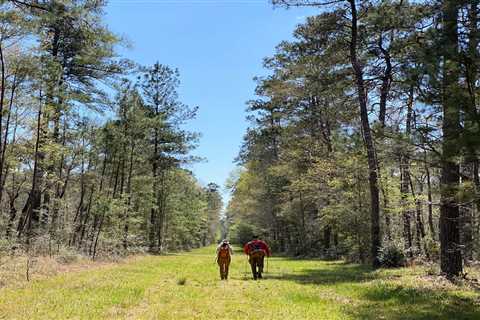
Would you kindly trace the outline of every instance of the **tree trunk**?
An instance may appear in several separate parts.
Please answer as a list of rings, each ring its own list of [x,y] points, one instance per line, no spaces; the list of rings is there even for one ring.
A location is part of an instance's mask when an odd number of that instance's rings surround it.
[[[385,68],[384,73],[382,78],[382,82],[380,90],[380,95],[379,108],[380,106],[379,115],[379,120],[382,130],[385,126],[386,116],[387,103],[391,85],[392,79],[392,66],[390,54],[389,50],[383,47],[383,38],[381,35],[379,38],[379,44],[378,46],[383,55],[383,57],[385,64]],[[390,31],[390,43],[394,42],[393,41],[393,30]]]
[[[131,185],[132,181],[133,170],[134,160],[135,145],[133,141],[132,143],[130,153],[130,162],[127,181],[127,205],[125,210],[124,219],[124,229],[123,244],[124,250],[128,250],[128,244],[129,224],[129,213],[131,205],[132,191]]]
[[[428,211],[428,222],[430,233],[431,236],[433,240],[437,240],[437,234],[435,230],[433,218],[433,202],[432,191],[431,180],[430,169],[426,161],[426,155],[425,158],[425,168],[427,185],[427,189]]]
[[[84,240],[85,235],[87,231],[87,226],[89,218],[90,220],[90,215],[92,206],[94,191],[94,186],[92,185],[90,189],[90,194],[88,202],[86,209],[85,216],[83,222],[81,225],[80,232],[80,236],[78,240],[78,248],[81,248]]]
[[[8,114],[5,126],[5,133],[3,139],[3,148],[1,149],[0,166],[0,183],[1,187],[0,190],[0,204],[2,203],[3,195],[4,188],[8,173],[8,165],[4,173],[6,151],[7,149],[9,132],[10,128],[12,111],[14,101],[16,96],[17,80],[17,74],[15,74],[12,82],[12,86],[10,96],[9,106],[8,110]],[[18,115],[16,111],[15,118],[15,123],[13,135],[12,144],[14,144],[17,127],[18,119]]]
[[[27,233],[27,243],[30,239],[34,234],[34,230],[39,226],[40,220],[40,215],[42,191],[42,187],[44,176],[44,169],[43,169],[45,157],[45,152],[41,148],[44,142],[45,131],[42,110],[42,102],[40,101],[37,119],[37,127],[34,157],[34,167],[32,177],[32,186],[26,202],[22,211],[22,217],[19,221],[17,229],[17,234],[19,238],[22,236],[24,231]]]
[[[409,179],[409,183],[412,196],[415,204],[416,220],[416,231],[415,235],[416,241],[416,246],[419,254],[422,250],[422,243],[425,236],[425,230],[423,220],[423,209],[421,200],[418,197],[415,191],[412,179],[410,174]],[[422,194],[423,190],[422,184],[420,187],[420,194]],[[425,249],[425,253],[429,254],[428,253]]]
[[[461,101],[460,93],[459,78],[460,69],[458,61],[458,0],[445,0],[442,5],[443,23],[443,48],[444,52],[443,75],[443,123],[442,127],[443,131],[441,181],[440,219],[441,271],[449,277],[460,275],[463,271],[462,260],[462,254],[460,246],[459,214],[458,189],[460,180],[459,175],[459,165],[456,159],[459,155],[460,111],[459,101]]]
[[[477,198],[474,202],[474,208],[472,218],[472,231],[473,245],[474,245],[473,249],[474,259],[478,260],[480,252],[479,250],[480,241],[479,243],[480,235],[480,219],[479,215],[480,209],[480,199]],[[473,165],[473,178],[475,190],[475,194],[478,194],[480,190],[479,164],[479,161],[477,158]]]
[[[352,67],[354,71],[358,96],[363,136],[367,151],[367,156],[369,171],[369,183],[371,199],[371,255],[373,267],[379,267],[380,263],[378,259],[379,251],[381,247],[380,218],[379,192],[377,170],[377,164],[376,153],[373,139],[368,117],[368,112],[366,88],[364,82],[363,68],[357,56],[358,34],[358,21],[356,4],[356,0],[349,0],[352,17],[350,49],[350,56]]]
[[[401,154],[400,167],[400,173],[401,171],[400,179],[401,205],[402,209],[403,227],[404,248],[410,258],[413,257],[413,243],[411,229],[411,210],[409,209],[408,196],[409,191],[408,182],[408,178],[409,172],[406,164],[405,163],[405,156]]]
[[[471,136],[477,134],[478,114],[476,100],[477,93],[478,71],[477,63],[479,59],[478,48],[478,12],[479,0],[470,0],[468,10],[468,37],[467,58],[465,63],[466,89],[468,91],[469,103],[465,104],[465,112],[464,127],[467,135]],[[460,212],[461,220],[461,242],[464,248],[464,259],[466,266],[473,259],[474,241],[475,215],[476,205],[478,201],[475,196],[477,187],[478,173],[476,167],[478,170],[478,157],[477,152],[478,144],[470,143],[467,146],[467,151],[462,168],[463,183],[473,183],[474,188],[470,194],[468,203],[463,205]]]
[[[389,196],[385,187],[384,184],[388,186],[388,179],[383,179],[386,181],[382,181],[380,184],[383,201],[383,211],[385,222],[385,233],[389,241],[392,241],[391,224],[390,207],[389,200]],[[379,178],[381,181],[380,177]]]
[[[160,191],[157,196],[158,215],[157,236],[157,244],[159,252],[163,252],[164,250],[165,234],[164,229],[165,231],[166,215],[166,202],[167,198],[166,175],[167,174],[166,169],[162,169],[161,173],[160,184]]]
[[[97,250],[99,239],[104,222],[105,218],[105,212],[100,219],[100,220],[94,243],[93,248],[92,256],[92,260],[95,260],[97,252]]]
[[[6,74],[5,69],[6,69],[4,56],[3,49],[3,44],[0,39],[0,67],[1,71],[0,76],[0,153],[3,154],[3,149],[6,147],[2,143],[3,119],[5,99],[6,90]],[[0,161],[0,183],[2,180],[4,162],[2,158]],[[3,194],[3,189],[4,188],[0,189],[0,194]],[[13,88],[15,88],[15,80],[15,76],[13,84]],[[15,90],[16,89],[12,89],[12,98]]]
[[[149,241],[149,249],[151,253],[157,251],[156,246],[156,229],[158,217],[158,181],[157,182],[158,176],[159,138],[159,133],[157,128],[155,128],[154,137],[154,152],[151,159],[152,169],[152,177],[153,181],[152,186],[153,203],[150,212],[150,218]],[[157,113],[158,111],[158,105],[157,107]]]

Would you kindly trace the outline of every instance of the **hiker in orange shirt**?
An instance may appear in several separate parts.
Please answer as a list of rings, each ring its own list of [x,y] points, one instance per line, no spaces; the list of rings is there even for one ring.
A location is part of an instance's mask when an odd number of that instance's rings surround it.
[[[221,280],[227,280],[228,278],[229,271],[229,267],[231,260],[231,255],[233,255],[233,250],[231,246],[225,238],[218,246],[216,250],[216,259],[219,266]]]

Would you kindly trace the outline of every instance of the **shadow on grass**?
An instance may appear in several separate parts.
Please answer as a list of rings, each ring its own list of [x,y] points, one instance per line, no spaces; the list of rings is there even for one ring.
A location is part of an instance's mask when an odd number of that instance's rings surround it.
[[[326,262],[325,264],[329,268],[315,269],[303,269],[300,273],[280,274],[274,274],[276,273],[265,275],[269,279],[292,281],[304,284],[312,284],[327,285],[345,283],[350,283],[361,282],[376,279],[377,276],[372,269],[366,266],[348,264],[336,262]]]
[[[346,307],[344,312],[356,318],[361,319],[385,319],[400,320],[404,319],[421,320],[448,320],[470,320],[480,319],[480,304],[477,298],[470,296],[461,295],[451,291],[443,290],[425,289],[385,283],[381,283],[368,286],[359,291],[359,298],[363,301],[359,305]]]
[[[402,282],[402,274],[385,274],[377,272],[366,266],[333,262],[326,262],[323,267],[316,269],[304,269],[297,273],[271,274],[265,276],[270,279],[289,281],[307,285],[311,284],[327,286],[334,291],[340,301],[345,301],[341,308],[344,314],[355,319],[430,320],[438,319],[471,320],[480,320],[480,296],[472,291],[455,290],[422,286]],[[304,297],[310,299],[315,297]]]

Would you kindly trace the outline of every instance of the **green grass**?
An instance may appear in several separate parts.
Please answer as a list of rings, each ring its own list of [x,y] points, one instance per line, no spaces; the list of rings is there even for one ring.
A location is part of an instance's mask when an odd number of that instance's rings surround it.
[[[213,257],[214,247],[196,250],[190,253],[157,257],[152,256],[139,258],[124,264],[80,272],[70,273],[44,280],[34,281],[21,288],[5,288],[0,291],[0,319],[205,319],[430,319],[480,319],[480,293],[464,288],[460,288],[438,280],[433,281],[425,276],[425,270],[420,268],[373,271],[366,267],[340,262],[329,262],[317,260],[296,260],[285,258],[274,258],[269,261],[269,270],[263,281],[253,281],[248,273],[245,257],[238,253],[234,256],[231,267],[231,278],[228,282],[219,280],[218,271]]]

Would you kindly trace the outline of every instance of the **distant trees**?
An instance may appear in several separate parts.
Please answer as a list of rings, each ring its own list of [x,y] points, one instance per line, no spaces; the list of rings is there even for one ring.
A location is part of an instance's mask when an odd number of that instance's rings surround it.
[[[314,6],[329,5],[329,9],[296,28],[293,41],[280,43],[273,57],[265,59],[265,65],[271,72],[270,76],[258,80],[257,94],[260,98],[252,102],[248,110],[251,121],[239,159],[242,170],[232,187],[232,198],[227,211],[233,230],[247,220],[281,250],[297,254],[347,255],[356,260],[369,259],[374,266],[379,266],[379,250],[394,247],[411,257],[440,258],[441,271],[450,277],[461,274],[463,264],[478,258],[479,248],[472,244],[480,237],[478,226],[478,124],[475,97],[478,93],[478,2],[441,1],[437,3],[394,1],[279,1],[273,4],[291,6],[309,5]],[[371,250],[366,252],[367,242]]]
[[[147,133],[150,144],[150,152],[149,161],[151,166],[153,181],[152,187],[154,202],[151,207],[150,226],[150,249],[156,251],[163,251],[167,227],[167,217],[166,206],[169,194],[168,176],[171,169],[176,167],[187,159],[182,158],[193,147],[192,143],[196,140],[196,135],[180,129],[180,125],[195,116],[196,109],[191,109],[179,102],[176,90],[179,81],[177,71],[157,63],[150,68],[145,69],[141,77],[140,85],[148,113]]]
[[[14,243],[31,250],[53,254],[64,247],[79,251],[94,257],[100,253],[125,252],[145,248],[158,252],[207,245],[215,239],[221,207],[221,199],[218,189],[200,186],[191,173],[183,168],[183,164],[197,160],[188,154],[196,146],[198,134],[183,130],[183,123],[195,117],[197,109],[181,104],[176,90],[179,83],[178,71],[157,63],[150,67],[136,68],[132,62],[118,59],[115,49],[120,40],[103,24],[104,1],[0,1],[0,243],[14,247]]]

